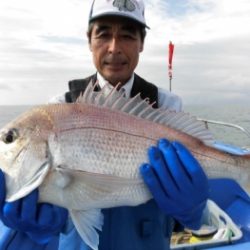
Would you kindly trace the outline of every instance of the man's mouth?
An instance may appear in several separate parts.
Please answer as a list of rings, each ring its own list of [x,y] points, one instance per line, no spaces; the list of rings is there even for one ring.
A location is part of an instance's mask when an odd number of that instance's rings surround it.
[[[124,62],[118,61],[120,62],[114,61],[116,62],[104,62],[104,65],[107,66],[112,69],[116,70],[117,68],[117,70],[122,68],[128,63]]]
[[[114,66],[121,65],[121,66],[126,64],[126,62],[122,61],[105,61],[104,64],[107,65]]]

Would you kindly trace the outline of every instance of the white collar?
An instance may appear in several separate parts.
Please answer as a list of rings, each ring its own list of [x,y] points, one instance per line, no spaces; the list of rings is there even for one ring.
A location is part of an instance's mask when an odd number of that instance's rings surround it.
[[[134,79],[134,72],[131,77],[131,78],[120,88],[124,90],[125,96],[127,98],[131,97],[130,96],[131,90],[133,85]],[[108,85],[112,90],[113,86],[110,83],[103,78],[99,72],[97,72],[97,80],[99,84],[100,88],[102,88],[106,85]]]

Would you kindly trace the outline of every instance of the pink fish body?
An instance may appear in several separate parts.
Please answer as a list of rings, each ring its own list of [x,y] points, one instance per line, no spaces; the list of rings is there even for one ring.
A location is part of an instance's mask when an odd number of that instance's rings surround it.
[[[211,146],[213,141],[210,133],[200,121],[185,113],[176,113],[168,110],[154,109],[146,101],[142,101],[139,96],[128,100],[115,90],[106,95],[104,90],[98,93],[94,92],[93,88],[90,84],[84,95],[80,97],[78,102],[73,104],[56,104],[40,106],[28,111],[6,126],[0,132],[0,165],[6,175],[7,195],[7,200],[12,201],[23,197],[39,186],[40,200],[62,206],[69,209],[71,217],[79,233],[85,242],[94,249],[98,249],[98,237],[94,228],[101,229],[103,219],[100,209],[110,207],[127,205],[134,206],[145,202],[152,198],[139,173],[139,168],[142,163],[147,161],[147,150],[150,145],[154,145],[159,138],[165,137],[171,140],[178,140],[187,146],[202,165],[209,177],[229,177],[234,178],[247,187],[249,180],[250,156],[236,156],[219,151]]]

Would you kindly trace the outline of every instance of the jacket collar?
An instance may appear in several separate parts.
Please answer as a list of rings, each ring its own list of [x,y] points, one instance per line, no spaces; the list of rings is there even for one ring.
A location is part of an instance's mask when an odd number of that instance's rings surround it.
[[[130,95],[132,88],[134,80],[134,72],[131,77],[131,78],[120,88],[124,90],[125,97],[128,98],[130,97]],[[99,85],[101,89],[107,84],[111,90],[113,87],[110,83],[103,78],[99,72],[97,72],[97,80]]]

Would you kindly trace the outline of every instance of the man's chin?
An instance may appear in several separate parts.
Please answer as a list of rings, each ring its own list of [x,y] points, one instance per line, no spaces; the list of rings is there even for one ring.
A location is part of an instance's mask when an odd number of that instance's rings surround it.
[[[124,84],[129,78],[130,77],[125,78],[125,77],[114,72],[111,72],[113,73],[105,76],[104,77],[110,84],[114,86],[119,83]]]

